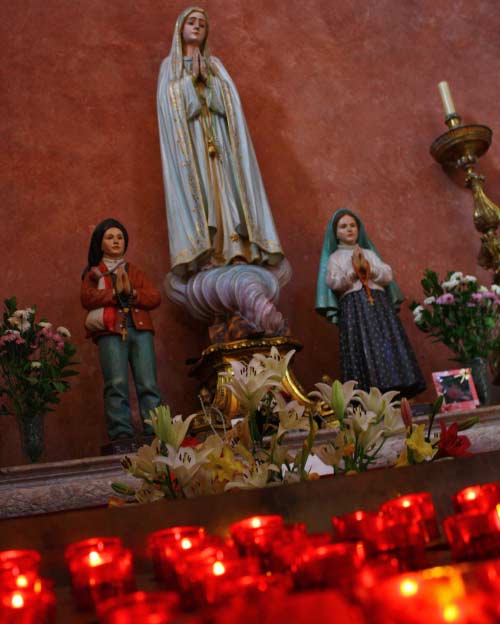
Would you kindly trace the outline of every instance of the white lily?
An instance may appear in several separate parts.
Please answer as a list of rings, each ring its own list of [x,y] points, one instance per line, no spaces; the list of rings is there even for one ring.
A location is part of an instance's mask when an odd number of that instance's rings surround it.
[[[490,289],[492,292],[498,296],[500,296],[500,285],[496,284],[492,284]]]
[[[425,298],[423,302],[423,304],[427,305],[431,305],[432,304],[436,301],[436,297],[432,296],[428,296],[430,297]],[[417,308],[415,308],[416,311],[418,307],[420,307],[421,309],[422,306],[417,306]]]
[[[384,437],[385,431],[382,421],[378,423],[370,423],[366,430],[360,433],[357,437],[357,444],[359,448],[362,448],[365,453],[373,450],[380,439]]]
[[[295,400],[283,405],[279,401],[274,411],[279,417],[279,426],[277,436],[278,439],[288,431],[296,430],[299,431],[309,431],[310,427],[309,417],[304,417],[305,406],[300,404]]]
[[[253,366],[257,369],[273,372],[272,378],[280,382],[285,376],[289,363],[295,352],[295,350],[290,350],[285,356],[281,356],[277,348],[273,346],[269,356],[266,356],[262,354],[254,354],[249,366]]]
[[[388,391],[383,394],[378,388],[371,387],[369,393],[363,390],[357,390],[355,394],[355,399],[362,405],[366,412],[374,412],[379,417],[385,414],[386,410],[391,406],[397,405],[397,402],[392,403],[392,400],[400,393],[397,391]]]
[[[161,405],[150,411],[151,420],[144,420],[153,426],[156,436],[164,443],[171,446],[177,451],[181,445],[188,431],[191,421],[195,418],[196,413],[183,420],[182,416],[178,415],[172,419],[169,406]]]
[[[353,446],[352,444],[347,442],[345,431],[340,431],[335,438],[335,439],[327,444],[314,447],[312,452],[326,465],[334,467],[338,466],[343,456],[349,451],[350,453],[352,449],[348,448]]]
[[[404,433],[405,429],[405,426],[402,418],[400,409],[397,408],[391,405],[385,410],[383,422],[384,436],[388,437]]]
[[[377,419],[377,414],[373,411],[364,411],[360,406],[356,406],[355,410],[351,410],[345,420],[351,427],[356,437],[360,434],[367,431],[369,426],[374,423]]]
[[[324,383],[316,383],[315,386],[319,390],[310,392],[308,396],[315,396],[321,399],[333,409],[335,410],[334,403],[334,391],[335,381],[332,385]],[[357,385],[357,381],[351,380],[340,385],[340,388],[343,399],[344,409],[348,406],[352,399],[357,393],[355,386]]]
[[[52,327],[52,323],[44,321],[41,321],[37,324],[41,327],[45,329],[51,329]]]
[[[164,465],[168,466],[174,473],[181,487],[184,488],[196,474],[202,465],[202,459],[198,457],[195,449],[191,447],[182,448],[178,450],[167,444],[166,451],[167,455],[158,455],[154,460],[154,464]]]
[[[136,455],[132,458],[129,472],[134,476],[138,478],[145,478],[149,480],[153,480],[158,477],[158,475],[165,472],[165,468],[156,465],[155,461],[159,452],[159,440],[155,439],[151,445],[144,445],[139,448]]]
[[[143,481],[135,492],[135,496],[136,500],[140,503],[147,503],[156,501],[164,498],[164,493],[161,489],[154,485],[147,482],[148,481]]]
[[[240,403],[243,412],[250,413],[256,411],[262,398],[272,388],[281,386],[280,382],[276,381],[276,375],[274,371],[257,368],[252,365],[247,365],[235,360],[231,360],[230,362],[234,375],[231,382],[224,384],[233,394]]]
[[[233,481],[228,482],[225,486],[226,491],[234,488],[243,489],[247,489],[262,488],[266,486],[268,479],[268,475],[269,471],[280,472],[279,468],[277,466],[266,463],[256,464],[252,470],[246,471],[240,476]]]

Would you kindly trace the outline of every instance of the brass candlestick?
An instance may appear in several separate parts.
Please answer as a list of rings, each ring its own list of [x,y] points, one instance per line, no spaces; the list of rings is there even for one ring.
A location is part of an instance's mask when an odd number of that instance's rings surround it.
[[[445,122],[449,129],[446,133],[435,139],[430,148],[431,156],[445,168],[461,168],[466,172],[465,185],[472,190],[474,201],[474,211],[473,216],[475,227],[481,235],[481,247],[478,257],[478,264],[484,268],[493,270],[495,283],[500,285],[500,239],[497,233],[500,222],[500,208],[488,198],[483,189],[483,184],[485,177],[475,172],[474,168],[480,158],[490,147],[492,140],[492,130],[486,126],[474,124],[470,125],[462,125],[460,116],[454,111],[446,116]]]

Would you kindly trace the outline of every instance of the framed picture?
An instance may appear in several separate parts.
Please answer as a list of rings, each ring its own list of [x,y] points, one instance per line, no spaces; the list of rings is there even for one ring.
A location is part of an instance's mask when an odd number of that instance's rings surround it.
[[[433,380],[437,393],[443,395],[444,399],[441,411],[465,410],[472,409],[480,405],[470,368],[463,368],[432,373]]]

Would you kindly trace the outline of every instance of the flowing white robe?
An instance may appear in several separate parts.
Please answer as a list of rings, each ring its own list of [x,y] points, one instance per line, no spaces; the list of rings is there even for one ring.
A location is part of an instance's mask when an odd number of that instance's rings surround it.
[[[185,278],[198,271],[209,260],[215,266],[230,264],[234,260],[276,267],[284,259],[237,91],[228,73],[216,57],[206,57],[210,75],[207,85],[194,82],[191,75],[191,59],[182,57],[180,30],[183,24],[178,21],[170,55],[163,61],[159,75],[157,100],[172,272],[179,277]],[[217,156],[212,159],[208,150],[211,137],[217,149]]]

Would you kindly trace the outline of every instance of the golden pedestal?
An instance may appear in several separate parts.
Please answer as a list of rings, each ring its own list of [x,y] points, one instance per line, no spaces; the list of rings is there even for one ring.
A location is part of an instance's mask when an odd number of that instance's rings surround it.
[[[231,420],[242,415],[240,409],[239,402],[229,389],[225,387],[233,375],[230,360],[236,360],[248,362],[254,354],[259,353],[268,356],[272,347],[276,348],[282,357],[292,349],[297,352],[302,350],[302,345],[293,337],[278,337],[251,339],[245,339],[211,345],[203,351],[200,358],[193,366],[189,375],[198,379],[201,385],[200,394],[200,399],[203,405],[193,422],[193,430],[198,435],[207,434],[212,428],[223,430],[231,427]],[[291,368],[292,357],[282,382],[285,393],[289,396],[289,400],[295,400],[306,407],[306,411],[318,413],[323,417],[328,417],[331,412],[326,405],[316,399],[309,398]]]

